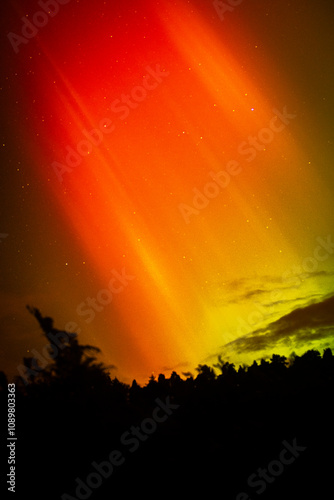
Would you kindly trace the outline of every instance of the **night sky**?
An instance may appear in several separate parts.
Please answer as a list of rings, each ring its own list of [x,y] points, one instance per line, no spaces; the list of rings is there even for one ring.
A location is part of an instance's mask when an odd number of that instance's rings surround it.
[[[0,354],[1,368],[12,378],[23,358],[41,351],[46,343],[35,319],[26,309],[27,304],[54,318],[56,328],[79,332],[79,340],[101,348],[101,360],[112,367],[111,374],[126,382],[146,382],[151,374],[194,372],[199,363],[215,364],[218,355],[238,365],[275,354],[287,355],[334,346],[333,336],[334,322],[334,181],[333,6],[330,1],[292,0],[210,2],[202,1],[114,1],[62,0],[46,6],[41,1],[8,1],[1,4],[1,209],[0,234],[1,275]]]

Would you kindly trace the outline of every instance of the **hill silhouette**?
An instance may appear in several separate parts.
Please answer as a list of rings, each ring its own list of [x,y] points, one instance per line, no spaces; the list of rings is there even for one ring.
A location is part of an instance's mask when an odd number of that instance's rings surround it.
[[[146,385],[140,386],[135,380],[129,385],[109,376],[108,368],[97,361],[98,347],[80,344],[77,335],[57,330],[51,318],[43,317],[38,309],[28,307],[29,311],[35,316],[48,342],[52,342],[50,363],[46,365],[33,358],[25,358],[16,381],[16,498],[55,499],[102,499],[143,495],[147,498],[162,498],[219,494],[221,498],[244,500],[255,499],[294,499],[313,495],[313,498],[327,498],[331,487],[333,436],[332,432],[334,357],[329,347],[322,354],[311,349],[301,356],[293,355],[289,361],[283,356],[273,354],[270,360],[254,361],[250,367],[237,367],[219,357],[214,367],[198,365],[197,375],[184,378],[175,372],[168,377],[162,374],[155,378],[151,375]],[[7,377],[2,371],[0,377],[0,396],[3,407],[7,404]]]

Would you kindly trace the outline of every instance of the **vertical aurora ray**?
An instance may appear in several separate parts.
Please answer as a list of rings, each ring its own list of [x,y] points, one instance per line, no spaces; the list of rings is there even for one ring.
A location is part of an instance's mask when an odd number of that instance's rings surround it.
[[[39,45],[44,61],[38,68],[41,109],[53,119],[42,142],[39,175],[57,202],[59,210],[82,247],[97,276],[97,289],[106,287],[112,269],[124,270],[135,278],[102,314],[113,324],[117,315],[120,332],[100,332],[98,339],[102,350],[112,352],[117,344],[115,361],[122,373],[141,376],[180,364],[191,369],[235,337],[236,316],[248,308],[234,306],[226,307],[225,282],[251,276],[280,275],[298,258],[299,250],[306,243],[312,248],[309,236],[316,224],[315,219],[308,222],[313,229],[307,232],[297,220],[304,206],[305,194],[317,184],[323,188],[315,172],[309,167],[301,146],[293,137],[293,123],[275,134],[271,142],[249,162],[250,154],[238,149],[241,143],[268,125],[274,116],[273,108],[290,107],[288,102],[272,102],[270,95],[263,95],[234,55],[234,43],[225,44],[204,16],[181,3],[158,10],[153,2],[143,2],[151,31],[149,43],[145,39],[145,30],[135,19],[135,13],[126,13],[131,32],[121,33],[122,22],[117,20],[112,36],[101,20],[97,19],[85,41],[74,29],[70,22],[63,24],[63,34],[69,44],[65,53],[63,44],[58,48],[47,33]],[[241,172],[187,224],[179,208],[180,204],[192,205],[194,187],[200,190],[211,180],[210,172],[219,172],[231,160],[237,161]],[[79,165],[62,173],[62,184],[50,164],[55,161],[65,164],[67,145],[74,150],[85,137],[81,130],[93,130],[106,117],[113,123],[114,131],[103,132],[103,140],[81,159]],[[160,83],[130,109],[125,119],[112,103],[142,84],[148,67],[155,68],[157,64],[167,72]],[[319,202],[323,213],[329,208],[329,192]],[[287,207],[293,202],[297,215],[281,207],[282,196]],[[299,181],[302,168],[304,183],[302,188]],[[297,233],[299,242],[293,240]]]

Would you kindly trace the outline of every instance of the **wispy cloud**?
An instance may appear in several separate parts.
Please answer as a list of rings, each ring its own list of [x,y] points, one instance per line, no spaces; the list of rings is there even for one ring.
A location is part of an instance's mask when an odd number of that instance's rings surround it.
[[[301,276],[297,275],[291,275],[288,280],[279,275],[275,276],[271,275],[243,278],[214,284],[213,287],[218,288],[220,292],[214,301],[216,306],[231,304],[240,304],[249,301],[253,302],[260,301],[266,308],[281,303],[285,300],[294,301],[287,295],[291,291],[295,291],[305,286],[306,282],[320,278],[329,279],[333,278],[334,272],[328,271],[315,271],[313,272],[305,273]],[[278,302],[274,301],[270,298],[279,292],[283,292],[286,297]],[[300,298],[296,298],[296,303],[302,299],[302,294],[300,294]],[[298,284],[297,278],[302,278]]]
[[[184,368],[188,368],[190,365],[190,363],[188,362],[181,362],[171,366],[164,366],[160,369],[164,372],[165,371],[175,371],[178,369]]]

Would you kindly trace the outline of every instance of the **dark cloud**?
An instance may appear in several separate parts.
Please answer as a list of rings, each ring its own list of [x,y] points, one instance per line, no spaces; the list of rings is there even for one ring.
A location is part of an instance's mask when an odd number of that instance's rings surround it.
[[[107,368],[109,371],[118,370],[118,367],[116,365],[112,364],[111,365],[107,365]]]
[[[284,304],[284,305],[293,303],[296,304],[296,308],[298,302],[303,302],[304,306],[307,305],[313,304],[317,300],[319,300],[319,297],[323,297],[323,295],[321,294],[313,294],[306,297],[295,298],[291,299],[286,299],[278,300],[267,304],[263,304],[262,303],[263,307],[270,308],[275,307],[275,306]]]
[[[242,286],[243,287],[247,281],[247,279],[245,278],[241,278],[239,279],[231,280],[227,282],[224,283],[224,285],[231,289],[238,289]]]
[[[252,298],[252,297],[268,293],[268,290],[264,289],[254,289],[249,291],[244,294],[243,298],[246,299]]]
[[[327,277],[332,277],[334,274],[334,272],[332,271],[328,271],[323,270],[319,271],[309,272],[307,274],[308,277],[316,277],[320,276]]]
[[[165,371],[175,371],[180,368],[187,368],[191,365],[190,364],[189,362],[181,362],[173,366],[164,366],[160,369],[164,372]]]
[[[282,278],[276,277],[263,276],[260,278],[253,278],[236,280],[224,283],[225,294],[223,299],[226,304],[233,303],[239,303],[246,300],[256,300],[256,298],[267,295],[276,291],[280,292],[291,289],[291,285],[283,282]],[[277,285],[273,290],[273,284]]]
[[[321,278],[332,279],[334,272],[321,270],[321,271],[294,273],[290,273],[289,277],[284,277],[285,273],[281,275],[273,276],[268,275],[244,278],[228,281],[221,284],[221,293],[220,297],[216,297],[215,304],[218,306],[232,304],[239,304],[244,301],[251,301],[262,300],[264,306],[269,308],[286,302],[283,300],[274,301],[270,302],[270,295],[272,298],[276,294],[287,292],[301,288],[303,284],[306,280]],[[303,299],[295,299],[296,303]],[[269,303],[264,302],[269,299]]]
[[[250,352],[271,349],[279,345],[302,345],[316,340],[320,340],[328,338],[333,338],[334,328],[334,294],[325,298],[320,302],[314,302],[303,307],[297,308],[273,322],[266,327],[257,330],[225,345],[224,348],[231,348],[238,353]]]

